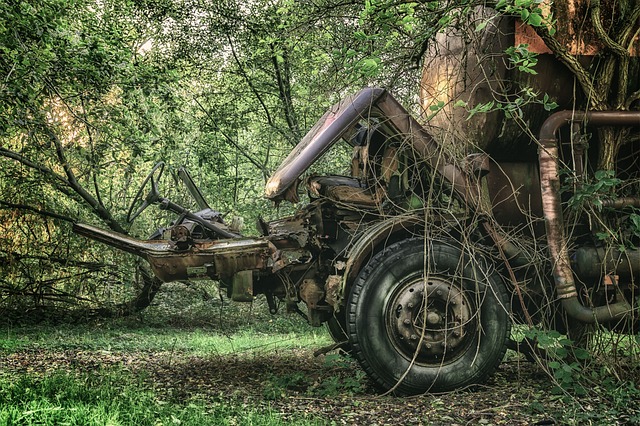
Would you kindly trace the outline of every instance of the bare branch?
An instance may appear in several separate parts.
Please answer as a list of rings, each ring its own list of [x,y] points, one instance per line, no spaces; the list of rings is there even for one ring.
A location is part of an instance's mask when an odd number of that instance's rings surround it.
[[[3,206],[7,208],[19,210],[28,211],[37,214],[41,216],[62,220],[68,222],[76,222],[73,218],[44,210],[28,205],[11,203],[4,201],[0,200],[0,206]]]
[[[0,156],[14,160],[49,177],[65,185],[70,186],[69,181],[55,172],[49,168],[43,166],[32,161],[23,155],[5,148],[0,147]]]
[[[48,136],[56,148],[56,152],[60,163],[65,171],[68,179],[68,185],[92,208],[94,213],[108,225],[113,230],[117,232],[126,234],[127,232],[105,207],[77,181],[76,177],[67,161],[61,142],[51,129],[47,129]]]
[[[279,97],[283,105],[286,120],[289,127],[295,138],[299,139],[299,125],[296,118],[291,97],[291,85],[290,87],[288,56],[284,51],[282,55],[282,60],[284,64],[284,70],[280,65],[277,53],[273,42],[270,47],[272,53],[271,58],[272,64],[274,68],[278,89]],[[291,143],[295,146],[295,141]]]

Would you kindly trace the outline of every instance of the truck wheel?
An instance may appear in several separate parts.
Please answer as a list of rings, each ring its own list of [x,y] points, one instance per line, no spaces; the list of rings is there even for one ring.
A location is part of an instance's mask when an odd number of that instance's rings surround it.
[[[505,354],[511,326],[506,289],[501,279],[480,256],[462,250],[450,243],[412,239],[396,243],[374,256],[356,279],[347,304],[348,333],[353,354],[366,372],[383,390],[390,390],[397,394],[413,394],[450,391],[482,382],[496,369]]]

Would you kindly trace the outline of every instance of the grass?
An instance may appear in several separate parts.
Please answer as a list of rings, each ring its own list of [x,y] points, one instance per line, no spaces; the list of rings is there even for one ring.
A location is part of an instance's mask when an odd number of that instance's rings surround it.
[[[249,328],[227,335],[201,328],[192,329],[170,328],[160,329],[146,326],[132,327],[94,325],[87,326],[58,326],[53,329],[32,326],[11,328],[1,330],[0,341],[0,350],[17,350],[23,348],[59,350],[89,350],[143,352],[147,351],[160,352],[179,352],[202,356],[214,354],[221,355],[270,351],[286,348],[301,348],[329,344],[330,340],[324,329],[291,330],[285,333],[269,334]]]
[[[274,317],[241,305],[201,311],[210,313],[192,322],[189,317],[151,309],[137,318],[113,321],[96,321],[85,324],[10,326],[0,327],[0,425],[219,425],[342,424],[484,424],[609,424],[640,423],[640,393],[633,381],[616,379],[599,358],[592,361],[600,370],[588,369],[580,365],[570,371],[569,378],[586,384],[588,395],[580,396],[570,391],[577,386],[562,380],[556,373],[564,371],[564,363],[547,364],[547,370],[510,352],[495,376],[486,384],[475,390],[405,399],[379,395],[353,360],[334,354],[316,358],[311,355],[314,350],[331,343],[326,330],[309,327],[296,316],[280,315]],[[618,350],[627,348],[620,343]]]
[[[224,404],[206,405],[193,400],[185,405],[162,401],[142,384],[136,384],[134,378],[127,374],[116,372],[104,372],[98,375],[82,375],[76,376],[60,372],[49,377],[40,378],[32,376],[26,376],[12,382],[4,381],[0,385],[0,425],[56,424],[83,425],[234,425],[238,424],[255,425],[280,425],[285,423],[277,413],[267,410],[260,410]],[[301,420],[297,424],[314,424],[309,421]]]
[[[0,370],[0,425],[62,424],[77,425],[269,425],[291,424],[291,418],[285,422],[268,404],[249,408],[245,404],[213,399],[204,402],[197,397],[179,398],[167,397],[167,392],[157,392],[139,371],[135,373],[122,367],[122,362],[104,363],[111,353],[137,354],[144,359],[146,353],[179,360],[201,357],[207,359],[226,356],[243,357],[255,357],[265,353],[321,346],[331,342],[324,329],[314,329],[284,316],[236,329],[232,334],[224,334],[214,329],[201,328],[189,329],[174,327],[160,328],[128,321],[74,325],[3,327],[0,331],[0,357],[20,352],[35,353],[33,365],[26,368],[34,373],[15,373]],[[48,359],[53,354],[69,354],[73,360],[83,353],[97,360],[95,369],[88,371],[86,364],[80,367],[64,362],[50,370]],[[318,424],[311,419],[294,419],[295,424]],[[274,330],[279,334],[269,333]]]

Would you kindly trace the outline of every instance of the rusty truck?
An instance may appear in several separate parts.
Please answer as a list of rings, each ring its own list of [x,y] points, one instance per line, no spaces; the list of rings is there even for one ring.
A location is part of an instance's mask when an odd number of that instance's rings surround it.
[[[540,129],[536,143],[537,157],[531,161],[498,161],[479,151],[458,160],[387,91],[379,88],[366,88],[332,106],[292,151],[266,183],[265,195],[269,200],[297,202],[300,192],[307,191],[309,202],[289,217],[258,223],[259,236],[246,237],[224,222],[221,214],[210,208],[190,178],[184,180],[202,210],[194,212],[160,195],[158,181],[165,165],[159,163],[144,181],[128,213],[131,220],[152,204],[175,213],[177,219],[145,241],[84,224],[75,224],[75,232],[145,259],[156,277],[163,282],[199,279],[215,279],[234,301],[250,301],[262,294],[274,314],[281,305],[304,314],[311,326],[327,325],[333,339],[351,354],[378,387],[401,394],[450,391],[483,382],[500,365],[510,341],[512,324],[548,324],[568,334],[574,325],[597,324],[613,331],[626,333],[638,331],[637,291],[640,274],[640,232],[631,226],[626,230],[628,245],[607,248],[596,235],[597,228],[580,209],[570,209],[568,200],[576,193],[575,178],[591,174],[586,140],[594,128],[605,126],[639,129],[640,111],[562,111],[551,114]],[[628,218],[640,209],[640,194],[634,185],[624,197],[600,197],[598,207],[603,215]],[[307,171],[336,144],[343,144],[353,152],[343,174],[320,174]],[[618,177],[628,183],[639,177],[638,139],[619,165]]]

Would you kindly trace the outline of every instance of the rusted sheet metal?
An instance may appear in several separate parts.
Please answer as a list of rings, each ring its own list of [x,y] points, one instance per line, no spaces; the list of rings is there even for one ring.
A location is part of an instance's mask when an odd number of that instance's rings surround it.
[[[324,290],[320,285],[315,279],[311,278],[312,279],[304,279],[301,285],[299,294],[301,299],[307,304],[309,308],[314,309],[318,307],[319,303],[323,301],[325,294]]]
[[[232,293],[231,298],[233,301],[244,302],[249,302],[253,301],[254,297],[253,279],[253,275],[252,271],[241,271],[233,275],[232,282]]]
[[[489,167],[490,171],[486,177],[492,211],[493,215],[499,224],[505,226],[517,226],[530,223],[533,227],[532,231],[537,236],[544,236],[544,224],[538,166],[534,163],[499,163],[491,162]],[[527,228],[522,230],[526,232]]]
[[[147,260],[150,264],[155,274],[160,280],[167,282],[192,278],[216,278],[233,275],[237,272],[245,270],[261,270],[270,267],[272,253],[268,241],[250,238],[229,240],[215,240],[204,243],[198,243],[189,251],[174,251],[167,240],[154,240],[146,241],[138,240],[122,234],[104,230],[84,224],[76,224],[74,229],[77,233],[139,256]]]
[[[183,253],[168,252],[156,253],[145,253],[144,257],[148,260],[156,276],[165,282],[195,278],[211,278],[215,279],[227,276],[231,276],[240,271],[251,270],[266,270],[270,263],[271,255],[267,241],[244,239],[242,240],[229,240],[215,241],[204,244],[198,244],[193,250]]]
[[[353,245],[349,247],[346,256],[347,260],[344,275],[344,279],[342,291],[343,293],[347,282],[353,280],[364,264],[375,250],[377,246],[385,242],[392,234],[399,233],[406,235],[410,235],[418,228],[424,225],[424,221],[416,215],[404,215],[390,218],[370,225],[358,237],[353,239]]]
[[[98,241],[116,248],[120,250],[140,256],[144,253],[149,252],[153,253],[155,252],[160,253],[169,250],[169,242],[164,240],[158,241],[142,241],[119,233],[106,230],[85,224],[78,223],[73,225],[73,231],[82,236]]]
[[[332,305],[337,312],[340,307],[339,301],[341,300],[341,288],[342,276],[338,275],[330,275],[327,279],[324,286],[325,294],[325,300],[331,307]]]
[[[488,153],[497,161],[536,161],[537,148],[530,133],[523,128],[538,129],[550,114],[541,104],[531,103],[522,106],[521,113],[528,126],[506,116],[502,110],[492,109],[485,113],[477,113],[470,117],[469,110],[491,102],[507,104],[522,95],[522,89],[546,95],[557,104],[560,110],[588,104],[588,98],[576,82],[574,74],[550,52],[530,26],[519,23],[512,16],[503,14],[487,5],[471,9],[464,22],[486,22],[486,27],[479,33],[473,25],[455,25],[438,34],[425,52],[420,88],[420,102],[425,123],[428,117],[428,130],[440,144],[448,144],[453,150],[464,146],[472,150],[479,148]],[[587,70],[594,64],[594,59],[591,39],[585,36],[594,32],[586,8],[596,2],[592,0],[568,0],[553,2],[554,17],[558,19],[556,38],[566,45],[577,61]],[[528,43],[530,52],[542,53],[537,56],[536,75],[521,71],[516,67],[510,66],[504,52],[508,48]],[[629,93],[638,90],[638,79],[631,76],[636,73],[640,62],[640,34],[636,34],[631,50],[629,82]],[[613,0],[602,0],[603,16],[612,17],[608,6],[622,7]],[[465,104],[465,108],[460,107],[461,102]]]
[[[309,241],[308,214],[304,214],[272,221],[266,227],[265,232],[267,233],[266,238],[278,249],[298,249],[306,246]]]
[[[545,17],[553,13],[553,18],[562,24],[554,26],[557,31],[555,36],[571,55],[594,56],[601,52],[603,48],[603,44],[595,29],[590,16],[591,12],[590,8],[594,6],[594,2],[590,0],[573,0],[555,1],[552,6],[550,0],[544,0],[539,4]],[[531,26],[523,23],[519,18],[515,22],[515,45],[522,44],[527,44],[530,52],[541,54],[548,54],[552,52]],[[616,0],[600,0],[597,5],[602,9],[600,13],[600,20],[609,19],[617,12],[613,10],[620,7]],[[640,36],[637,35],[629,47],[629,53],[633,56],[638,56],[640,52]]]
[[[274,200],[283,199],[297,183],[299,178],[315,160],[352,129],[359,119],[379,118],[381,127],[385,128],[385,134],[405,140],[421,158],[450,183],[455,192],[464,200],[471,210],[475,209],[479,202],[479,194],[476,185],[470,185],[465,173],[456,166],[452,158],[406,110],[403,106],[383,89],[369,88],[362,90],[352,97],[334,106],[303,139],[289,155],[267,183],[265,191],[267,198]]]

